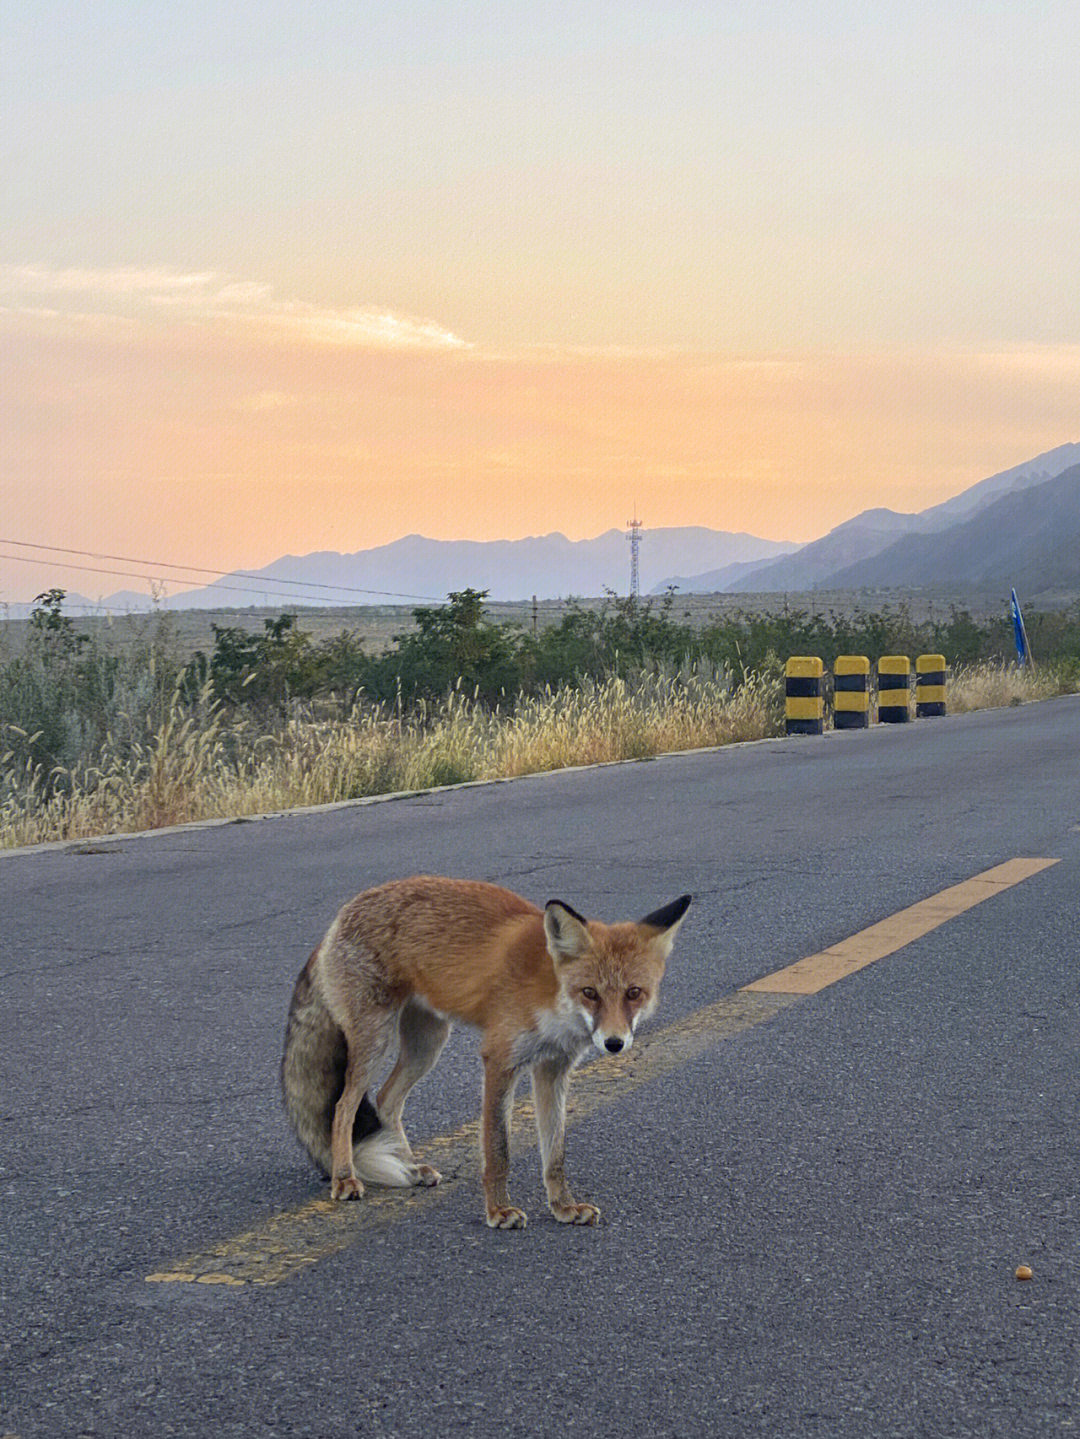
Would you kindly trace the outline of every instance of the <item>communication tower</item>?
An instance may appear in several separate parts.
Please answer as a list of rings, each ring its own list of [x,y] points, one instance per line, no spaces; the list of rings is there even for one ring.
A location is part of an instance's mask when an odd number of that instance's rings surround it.
[[[638,599],[640,593],[639,572],[639,552],[641,533],[643,522],[637,519],[635,507],[635,518],[627,522],[627,537],[630,543],[631,557],[630,596],[634,599]]]

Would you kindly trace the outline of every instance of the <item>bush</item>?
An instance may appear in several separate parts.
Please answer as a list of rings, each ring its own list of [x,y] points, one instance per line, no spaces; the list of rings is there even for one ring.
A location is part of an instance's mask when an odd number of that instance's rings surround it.
[[[72,620],[63,614],[64,590],[53,589],[36,596],[23,652],[0,661],[0,739],[6,754],[5,768],[34,770],[47,793],[64,786],[66,771],[111,738],[116,742],[162,722],[179,672],[168,617],[158,617],[136,643],[113,647],[106,627],[92,634],[76,634]]]
[[[69,800],[84,818],[54,818],[55,827],[94,824],[89,811],[132,813],[139,824],[187,814],[187,792],[203,786],[197,812],[228,812],[236,785],[244,788],[246,806],[272,808],[291,792],[297,803],[474,778],[496,761],[478,758],[501,746],[500,773],[630,755],[780,730],[783,662],[791,653],[817,654],[830,668],[838,653],[942,653],[965,682],[949,705],[987,704],[1000,694],[1031,697],[1075,686],[1080,675],[1080,608],[1031,615],[1027,628],[1040,669],[1017,675],[1009,618],[979,624],[966,609],[917,624],[906,606],[826,615],[782,605],[773,613],[738,612],[697,629],[674,619],[672,592],[658,602],[609,596],[598,609],[572,604],[559,622],[535,634],[485,618],[483,590],[453,592],[446,606],[416,608],[417,632],[397,636],[393,649],[372,657],[350,632],[316,645],[290,612],[266,621],[261,634],[215,625],[213,650],[180,663],[168,615],[155,616],[133,643],[116,644],[106,621],[86,635],[63,613],[64,591],[52,588],[37,597],[21,653],[0,653],[0,816],[24,815]]]

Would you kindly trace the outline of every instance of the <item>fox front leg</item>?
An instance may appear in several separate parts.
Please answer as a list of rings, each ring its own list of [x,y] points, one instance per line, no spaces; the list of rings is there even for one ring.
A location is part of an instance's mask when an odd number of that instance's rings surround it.
[[[485,1054],[482,1112],[482,1177],[485,1199],[486,1221],[489,1227],[506,1229],[525,1228],[526,1214],[510,1204],[508,1192],[510,1114],[516,1080],[515,1072],[494,1056]]]
[[[580,1225],[596,1225],[601,1213],[595,1205],[576,1201],[567,1182],[564,1165],[566,1105],[570,1069],[567,1061],[545,1060],[532,1065],[532,1083],[540,1149],[543,1179],[551,1212],[558,1222]]]

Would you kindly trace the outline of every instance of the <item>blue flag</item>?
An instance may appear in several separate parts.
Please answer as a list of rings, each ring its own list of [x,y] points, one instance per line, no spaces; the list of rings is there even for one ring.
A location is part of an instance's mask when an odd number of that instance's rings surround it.
[[[1015,643],[1018,656],[1018,662],[1022,665],[1030,661],[1031,656],[1023,618],[1016,592],[1014,587],[1011,591],[1011,605]]]

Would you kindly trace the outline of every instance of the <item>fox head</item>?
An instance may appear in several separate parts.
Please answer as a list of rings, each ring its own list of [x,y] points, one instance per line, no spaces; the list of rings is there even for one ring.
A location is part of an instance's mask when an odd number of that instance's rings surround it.
[[[565,902],[549,900],[544,913],[544,927],[548,951],[552,958],[564,1001],[581,1015],[595,1045],[601,1052],[613,1054],[631,1048],[638,1023],[652,1013],[658,1000],[659,987],[674,941],[692,898],[687,894],[638,921],[609,925],[586,920]]]

